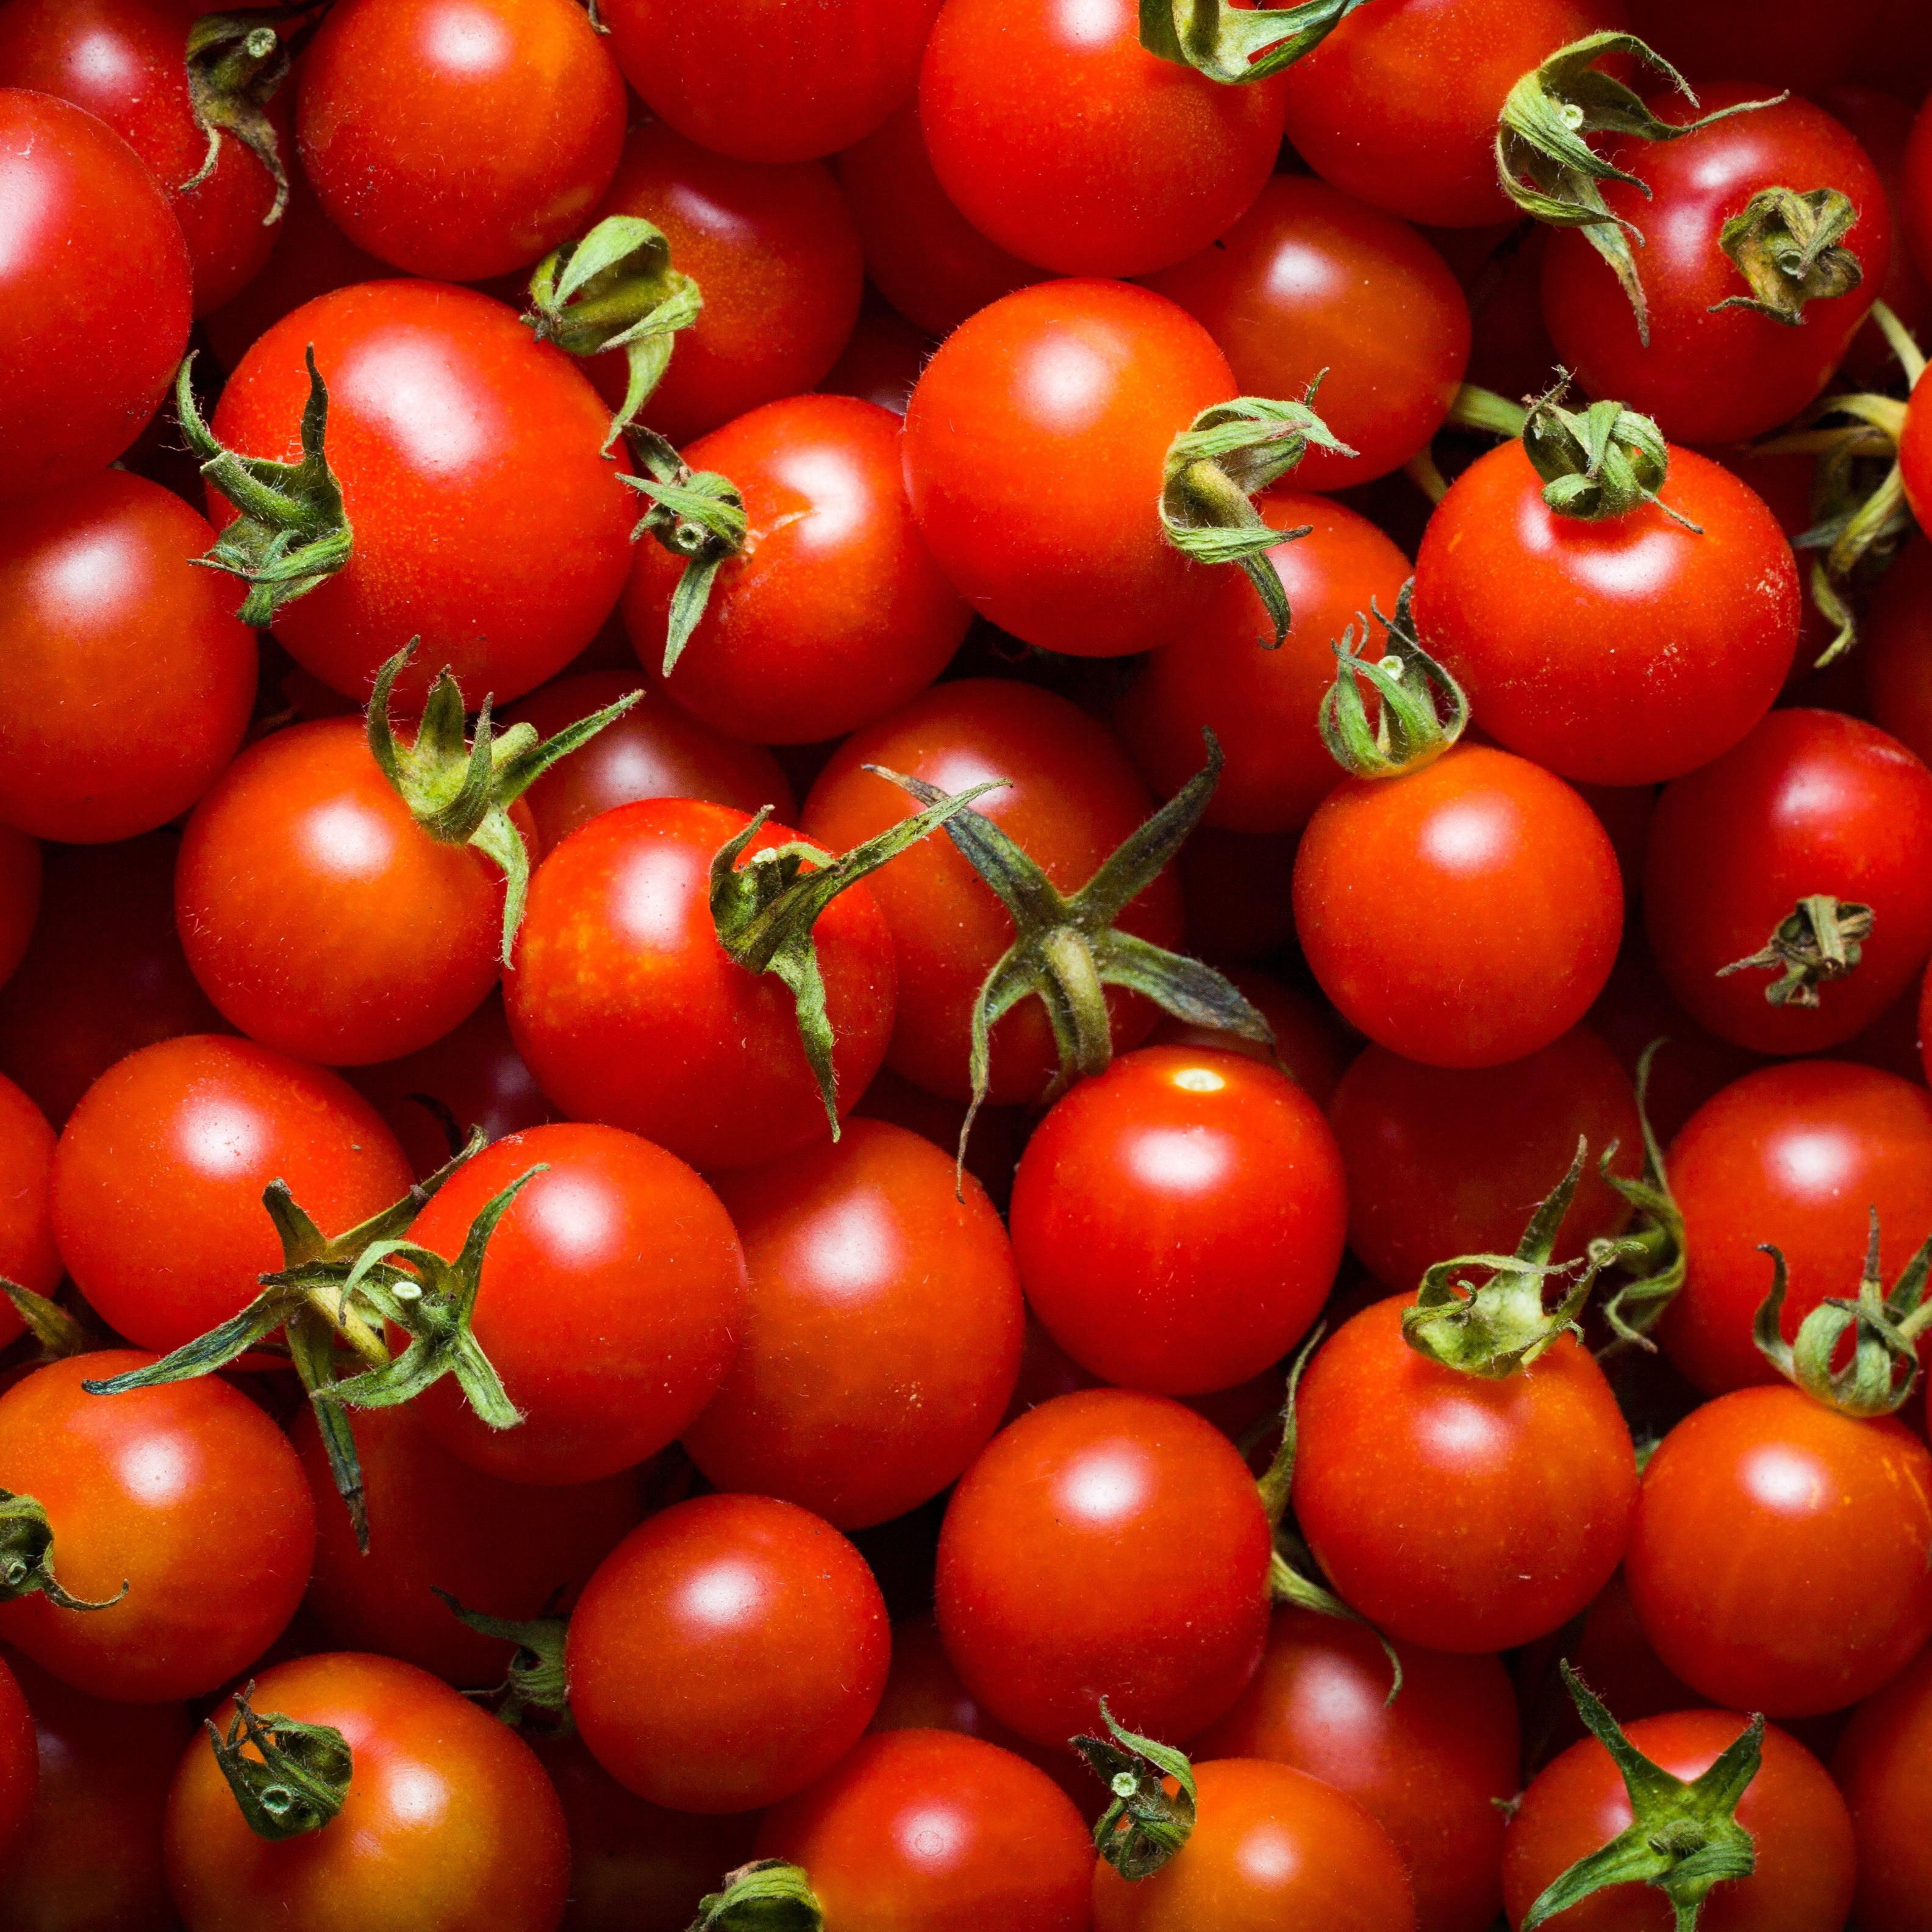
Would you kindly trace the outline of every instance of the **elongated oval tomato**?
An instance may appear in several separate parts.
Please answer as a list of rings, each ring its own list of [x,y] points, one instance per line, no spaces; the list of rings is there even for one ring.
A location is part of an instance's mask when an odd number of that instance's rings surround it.
[[[1916,1798],[1932,1776],[1932,1651],[1927,1652],[1858,1708],[1832,1762],[1832,1772],[1848,1805],[1858,1856],[1855,1910],[1860,1924],[1873,1932],[1912,1932],[1915,1918],[1922,1918],[1924,1901],[1932,1892],[1932,1847],[1923,1828]]]
[[[56,1143],[52,1129],[30,1097],[10,1081],[0,1076],[0,1276],[43,1296],[52,1295],[62,1279],[62,1262],[56,1244],[51,1204],[52,1165]],[[0,1345],[20,1333],[20,1322],[10,1301],[0,1305]]]

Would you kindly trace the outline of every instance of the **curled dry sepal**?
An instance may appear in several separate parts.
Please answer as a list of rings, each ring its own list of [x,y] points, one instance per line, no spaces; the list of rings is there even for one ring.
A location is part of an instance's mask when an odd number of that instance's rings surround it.
[[[1624,514],[1651,503],[1687,531],[1702,536],[1701,528],[1661,501],[1659,496],[1669,474],[1669,446],[1655,422],[1613,400],[1600,400],[1576,412],[1561,406],[1568,381],[1567,376],[1528,405],[1521,437],[1526,455],[1544,482],[1543,501],[1556,514],[1591,522]]]
[[[1816,1400],[1846,1415],[1866,1419],[1896,1412],[1910,1398],[1920,1379],[1918,1343],[1932,1324],[1932,1300],[1928,1298],[1928,1276],[1932,1276],[1932,1237],[1910,1259],[1888,1294],[1882,1288],[1880,1216],[1875,1206],[1870,1209],[1868,1246],[1857,1298],[1827,1298],[1801,1322],[1795,1344],[1784,1340],[1780,1319],[1789,1285],[1785,1256],[1774,1244],[1760,1246],[1773,1262],[1773,1285],[1754,1318],[1754,1340],[1760,1351],[1781,1375]],[[1852,1343],[1848,1356],[1844,1346],[1849,1334]]]
[[[1755,1714],[1737,1739],[1697,1779],[1687,1783],[1657,1766],[1632,1745],[1614,1718],[1566,1660],[1562,1666],[1563,1678],[1583,1724],[1609,1752],[1622,1778],[1634,1815],[1633,1823],[1615,1839],[1569,1868],[1539,1894],[1521,1921],[1518,1932],[1530,1932],[1597,1892],[1616,1886],[1643,1882],[1663,1892],[1674,1911],[1676,1932],[1694,1932],[1706,1897],[1718,1883],[1749,1876],[1755,1869],[1755,1843],[1733,1814],[1759,1769],[1766,1720]]]
[[[129,1586],[125,1580],[116,1596],[97,1602],[75,1598],[60,1584],[53,1570],[55,1532],[44,1507],[34,1497],[0,1489],[0,1604],[38,1593],[59,1608],[81,1612],[109,1609],[127,1594]]]
[[[33,1336],[40,1348],[41,1363],[50,1363],[110,1344],[104,1336],[97,1339],[92,1333],[92,1322],[71,1312],[56,1300],[40,1294],[6,1277],[0,1276],[0,1294],[4,1295],[27,1331]]]
[[[325,1828],[340,1812],[350,1788],[352,1771],[352,1749],[341,1732],[333,1726],[302,1722],[279,1713],[257,1714],[250,1706],[253,1682],[235,1696],[233,1712],[225,1736],[212,1720],[204,1720],[215,1757],[248,1826],[256,1836],[272,1842],[285,1840]]]
[[[1641,340],[1648,346],[1648,308],[1631,242],[1643,240],[1640,230],[1609,210],[1600,184],[1612,179],[1636,188],[1648,198],[1651,190],[1638,177],[1600,157],[1588,144],[1592,135],[1633,137],[1650,142],[1675,140],[1730,116],[1775,104],[1773,100],[1745,102],[1682,124],[1661,120],[1632,88],[1596,66],[1606,56],[1624,55],[1652,68],[1694,106],[1697,98],[1678,72],[1632,34],[1608,32],[1592,34],[1558,50],[1514,84],[1502,107],[1496,138],[1496,160],[1503,190],[1528,215],[1551,225],[1579,227],[1613,271],[1631,304]]]
[[[1139,0],[1139,38],[1144,49],[1158,57],[1191,67],[1214,81],[1232,85],[1262,80],[1280,72],[1310,52],[1366,0],[1302,0],[1302,4],[1278,8],[1238,8],[1222,0]]]
[[[1712,306],[1711,313],[1734,307],[1746,308],[1788,326],[1802,325],[1807,302],[1844,296],[1861,286],[1864,273],[1856,256],[1841,242],[1858,218],[1856,206],[1844,191],[1828,188],[1803,192],[1776,185],[1754,194],[1743,210],[1725,220],[1719,243],[1750,286],[1750,295],[1731,296]]]
[[[1158,1870],[1185,1844],[1193,1828],[1198,1792],[1189,1760],[1178,1750],[1126,1729],[1114,1719],[1103,1696],[1100,1702],[1100,1714],[1111,1735],[1106,1740],[1083,1733],[1070,1742],[1112,1793],[1111,1802],[1094,1827],[1094,1844],[1101,1857],[1126,1880],[1142,1880]],[[1172,1778],[1178,1787],[1172,1794],[1166,1788],[1165,1780]]]
[[[731,481],[719,472],[692,471],[666,439],[650,430],[636,430],[630,437],[631,448],[646,474],[621,476],[619,481],[650,497],[651,505],[633,532],[633,541],[648,535],[686,566],[670,601],[663,674],[668,678],[708,604],[713,580],[721,565],[743,546],[748,526],[742,496]]]
[[[1764,988],[1766,1001],[1775,1006],[1819,1007],[1822,985],[1849,976],[1862,962],[1863,941],[1870,937],[1875,925],[1875,909],[1862,903],[1841,902],[1829,894],[1804,896],[1774,930],[1763,949],[1718,970],[1719,978],[1750,970],[1766,970],[1779,975]]]
[[[727,1874],[720,1892],[704,1896],[689,1932],[822,1932],[824,1916],[804,1869],[780,1859],[754,1860]]]
[[[191,193],[208,179],[218,164],[225,135],[232,135],[254,153],[274,182],[275,193],[263,226],[279,222],[286,208],[290,185],[275,127],[265,110],[290,72],[291,54],[284,32],[315,8],[316,0],[306,7],[270,8],[202,14],[190,26],[184,60],[190,110],[198,129],[207,139],[204,158],[194,176],[174,186],[176,193]]]
[[[1660,1039],[1650,1042],[1640,1055],[1636,1076],[1636,1097],[1645,1152],[1642,1173],[1633,1179],[1612,1171],[1618,1143],[1606,1146],[1599,1161],[1599,1174],[1635,1211],[1632,1232],[1617,1241],[1600,1238],[1591,1244],[1591,1252],[1628,1275],[1600,1306],[1612,1337],[1601,1355],[1632,1346],[1654,1354],[1651,1334],[1683,1288],[1688,1270],[1684,1220],[1670,1190],[1664,1156],[1648,1114],[1648,1089],[1655,1056],[1668,1042]]]
[[[558,1615],[520,1620],[502,1618],[467,1608],[452,1593],[432,1584],[433,1592],[465,1626],[484,1636],[513,1644],[514,1648],[503,1681],[497,1685],[465,1694],[490,1702],[498,1719],[514,1728],[534,1718],[530,1727],[544,1736],[560,1737],[573,1734],[575,1728],[568,1707],[565,1653],[568,1618]]]
[[[1414,579],[1402,586],[1393,616],[1385,616],[1372,601],[1370,612],[1387,634],[1384,650],[1378,659],[1366,656],[1370,620],[1361,618],[1360,637],[1352,625],[1334,646],[1338,662],[1336,678],[1324,696],[1318,716],[1321,735],[1329,754],[1352,776],[1364,779],[1396,777],[1423,768],[1454,745],[1462,736],[1470,715],[1467,696],[1452,674],[1423,648],[1410,614]],[[1366,679],[1379,700],[1376,718],[1370,724],[1360,686]]]

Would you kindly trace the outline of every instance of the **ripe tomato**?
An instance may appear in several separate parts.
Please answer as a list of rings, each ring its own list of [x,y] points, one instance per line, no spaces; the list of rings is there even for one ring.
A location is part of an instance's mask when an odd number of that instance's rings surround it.
[[[1316,1104],[1283,1073],[1235,1055],[1176,1047],[1149,1047],[1116,1059],[1102,1075],[1081,1082],[1054,1106],[1030,1138],[1016,1174],[1010,1216],[1015,1255],[1029,1305],[1055,1340],[1083,1366],[1108,1383],[1174,1395],[1227,1388],[1262,1372],[1288,1352],[1315,1320],[1341,1260],[1346,1214],[1341,1155]]]
[[[317,298],[266,330],[236,368],[211,425],[224,446],[244,454],[287,458],[310,389],[304,352],[310,346],[329,394],[327,451],[353,534],[353,555],[338,574],[276,614],[275,634],[299,662],[338,692],[364,700],[380,666],[413,635],[423,640],[416,663],[399,680],[398,703],[419,704],[440,668],[451,666],[470,696],[508,700],[556,674],[592,638],[614,607],[628,568],[635,496],[617,482],[628,461],[600,457],[608,412],[562,352],[535,340],[510,310],[476,292],[418,280],[365,284]],[[210,488],[210,516],[220,529],[235,519],[233,507]]]
[[[784,1859],[804,1868],[829,1924],[856,1932],[885,1932],[915,1924],[923,1932],[973,1932],[996,1924],[1004,1932],[1088,1932],[1094,1858],[1091,1841],[1076,1808],[1043,1772],[1000,1747],[946,1729],[899,1729],[863,1739],[826,1776],[769,1812],[758,1834],[757,1856]]]
[[[1866,701],[1872,722],[1907,746],[1922,762],[1932,762],[1932,542],[1910,541],[1878,583],[1862,624],[1859,657],[1863,669]]]
[[[1923,1922],[1925,1900],[1932,1895],[1932,1845],[1928,1845],[1918,1801],[1932,1774],[1932,1651],[1928,1651],[1859,1706],[1832,1762],[1832,1773],[1848,1805],[1857,1847],[1858,1876],[1854,1910],[1864,1932],[1912,1932]]]
[[[906,414],[904,480],[922,531],[940,567],[979,614],[1030,644],[1078,656],[1118,656],[1168,641],[1201,618],[1223,579],[1166,542],[1156,511],[1167,448],[1201,411],[1236,395],[1233,374],[1208,333],[1178,306],[1144,290],[1094,280],[1052,280],[1021,290],[982,310],[946,338],[922,374]],[[1210,86],[1189,72],[1166,66],[1182,82]]]
[[[1736,1819],[1754,1840],[1757,1865],[1750,1876],[1719,1883],[1705,1900],[1696,1921],[1702,1932],[1840,1932],[1851,1902],[1855,1851],[1844,1805],[1821,1764],[1786,1732],[1772,1726],[1764,1732],[1761,1766],[1736,1805]],[[1605,1747],[1592,1738],[1571,1747],[1535,1778],[1508,1823],[1504,1853],[1504,1890],[1510,1924],[1517,1925],[1542,1891],[1568,1869],[1630,1828],[1634,1816],[1624,1782]],[[1630,1744],[1668,1774],[1688,1783],[1709,1768],[1745,1728],[1743,1718],[1728,1711],[1688,1711],[1632,1722],[1625,1729]],[[1666,1932],[1675,1916],[1661,1892],[1630,1883],[1604,1888],[1558,1915],[1566,1932]]]
[[[806,800],[802,818],[807,835],[834,850],[846,849],[914,813],[915,802],[897,787],[863,769],[874,764],[954,790],[994,777],[1008,782],[973,806],[1025,850],[1063,894],[1076,891],[1153,809],[1153,800],[1113,736],[1064,699],[1013,681],[971,680],[940,684],[850,738],[836,752]],[[975,994],[1015,937],[1011,916],[943,833],[910,849],[867,882],[894,940],[898,984],[897,1016],[886,1059],[894,1070],[938,1094],[968,1099],[970,1016]],[[1058,1056],[1045,1010],[1030,999],[993,1028],[988,1098],[997,1105],[1036,1102],[1058,1068]],[[1120,929],[1168,947],[1180,940],[1179,893],[1166,874],[1128,908]],[[1156,1010],[1143,998],[1107,989],[1116,1052],[1137,1045],[1153,1024]]]
[[[1868,1695],[1906,1664],[1932,1634],[1932,1455],[1900,1422],[1844,1417],[1791,1387],[1742,1389],[1701,1406],[1670,1432],[1646,1466],[1624,1570],[1643,1633],[1665,1664],[1701,1694],[1730,1707],[1794,1718],[1838,1709]]]
[[[1612,142],[1604,157],[1635,179],[1601,182],[1604,204],[1645,237],[1636,257],[1648,308],[1648,346],[1612,270],[1578,229],[1552,232],[1543,262],[1544,310],[1560,358],[1593,396],[1612,396],[1654,420],[1673,442],[1718,444],[1742,441],[1786,422],[1819,394],[1844,357],[1882,286],[1892,244],[1892,220],[1881,178],[1857,141],[1820,108],[1796,98],[1727,118],[1672,141]],[[1804,193],[1832,188],[1851,197],[1857,217],[1842,244],[1858,260],[1863,280],[1847,293],[1807,302],[1797,327],[1745,307],[1713,307],[1751,294],[1750,285],[1719,244],[1720,230],[1760,192],[1777,185]],[[1681,125],[1703,114],[1763,97],[1763,88],[1726,80],[1700,93],[1697,104],[1673,94],[1651,102],[1658,118]]]
[[[1226,974],[1230,982],[1267,1019],[1275,1037],[1274,1054],[1262,1043],[1227,1031],[1195,1025],[1164,1013],[1157,1022],[1148,1044],[1233,1052],[1268,1064],[1278,1063],[1324,1113],[1330,1106],[1344,1070],[1358,1053],[1360,1043],[1348,1036],[1326,1004],[1253,969],[1237,967]]]
[[[118,1702],[160,1702],[214,1690],[248,1666],[283,1630],[298,1605],[308,1577],[315,1539],[314,1508],[300,1465],[282,1431],[244,1394],[215,1376],[98,1396],[81,1386],[146,1365],[152,1356],[115,1349],[70,1357],[35,1371],[0,1397],[0,1486],[38,1501],[54,1533],[50,1559],[58,1583],[77,1598],[110,1606],[64,1609],[37,1590],[0,1606],[0,1634],[68,1684]]]
[[[1394,780],[1346,780],[1327,796],[1304,833],[1294,872],[1294,921],[1311,968],[1345,1018],[1383,1046],[1432,1066],[1481,1068],[1520,1058],[1555,1040],[1580,1020],[1607,980],[1622,922],[1622,893],[1614,850],[1595,814],[1568,785],[1528,761],[1484,746],[1462,746],[1421,770]]]
[[[454,281],[481,280],[535,261],[583,226],[616,169],[626,116],[622,80],[580,7],[562,0],[349,0],[331,10],[303,57],[297,122],[304,168],[332,220],[361,248],[416,274]]]
[[[1922,513],[1932,519],[1932,411],[1922,404],[1916,408],[1908,406],[1904,429],[1898,440],[1898,458],[1907,502],[1916,518]]]
[[[0,1657],[0,1864],[5,1864],[27,1829],[34,1808],[39,1781],[34,1724],[25,1696],[3,1657]]]
[[[252,1833],[206,1741],[197,1738],[182,1757],[168,1800],[164,1840],[169,1877],[176,1905],[193,1932],[239,1932],[272,1922],[292,1932],[388,1931],[460,1932],[484,1923],[501,1932],[550,1932],[561,1917],[568,1883],[568,1848],[560,1804],[536,1757],[515,1732],[435,1678],[392,1658],[326,1653],[278,1665],[260,1674],[250,1700],[256,1709],[339,1730],[353,1757],[350,1783],[340,1815],[319,1829],[277,1842]],[[211,1721],[225,1733],[233,1708],[224,1704]]]
[[[104,467],[131,444],[166,394],[186,344],[190,320],[190,264],[182,232],[161,190],[127,143],[90,113],[46,94],[0,87],[0,199],[10,232],[0,284],[0,501],[31,500]]]
[[[1792,708],[1774,712],[1723,758],[1666,788],[1652,824],[1644,893],[1646,918],[1656,960],[1672,993],[1694,1018],[1724,1037],[1761,1052],[1787,1054],[1832,1048],[1861,1031],[1902,995],[1932,950],[1932,771],[1884,732],[1838,712]],[[1781,968],[1775,964],[1720,976],[1723,968],[1759,953],[1806,897],[1823,894],[1873,909],[1874,922],[1854,969],[1814,986],[1813,1004],[1766,997]]]
[[[55,1144],[53,1130],[30,1097],[10,1081],[0,1076],[0,1276],[41,1296],[52,1295],[62,1278],[62,1264],[55,1240],[51,1209],[51,1179]],[[10,1302],[0,1300],[0,1346],[18,1335],[22,1326]]]
[[[257,1276],[283,1266],[280,1245],[260,1198],[268,1182],[280,1178],[325,1234],[343,1233],[403,1198],[413,1178],[400,1147],[368,1104],[335,1076],[244,1040],[195,1035],[158,1043],[128,1056],[94,1084],[69,1120],[56,1150],[53,1182],[54,1226],[64,1262],[91,1304],[117,1331],[157,1352],[170,1351],[230,1318],[256,1297]]]
[[[1496,1378],[1451,1370],[1410,1348],[1401,1332],[1406,1297],[1395,1296],[1355,1315],[1316,1353],[1300,1384],[1293,1505],[1312,1552],[1340,1596],[1376,1627],[1406,1641],[1471,1653],[1507,1648],[1556,1629],[1588,1604],[1616,1570],[1629,1532],[1638,1486],[1632,1441],[1603,1373],[1573,1336],[1563,1336],[1527,1369]]]
[[[1259,648],[1270,626],[1258,595],[1245,578],[1231,572],[1202,619],[1148,654],[1115,712],[1116,728],[1144,773],[1160,794],[1170,796],[1201,768],[1203,726],[1214,730],[1227,761],[1203,822],[1240,832],[1279,832],[1299,828],[1345,775],[1322,742],[1317,724],[1323,698],[1337,676],[1334,644],[1349,626],[1368,625],[1372,605],[1389,614],[1411,570],[1407,557],[1380,530],[1355,512],[1321,496],[1277,484],[1256,498],[1255,508],[1274,528],[1308,532],[1267,554],[1288,596],[1294,621],[1279,648]]]
[[[1688,530],[1654,502],[1593,522],[1552,511],[1520,440],[1491,450],[1459,477],[1430,520],[1417,558],[1414,617],[1425,646],[1462,682],[1484,730],[1508,748],[1570,778],[1623,787],[1674,778],[1706,764],[1741,740],[1770,708],[1793,661],[1802,608],[1797,569],[1778,520],[1758,496],[1720,466],[1690,451],[1672,448],[1662,500],[1699,529]]]
[[[570,1623],[566,1654],[572,1714],[590,1751],[620,1783],[653,1802],[704,1813],[746,1810],[798,1792],[838,1761],[862,1734],[884,1689],[890,1638],[884,1598],[860,1553],[830,1525],[788,1502],[748,1496],[712,1496],[674,1505],[634,1529],[592,1576]]]
[[[1170,1738],[1190,1736],[1227,1711],[1254,1672],[1267,1632],[1270,1533],[1257,1490],[1240,1455],[1210,1424],[1166,1399],[1120,1390],[1090,1390],[1059,1396],[1028,1411],[995,1437],[955,1489],[940,1535],[936,1612],[948,1655],[977,1702],[1028,1739],[1052,1745],[1095,1726],[1103,1695],[1121,1721]],[[1158,1616],[1123,1616],[1123,1605],[1160,1604]]]
[[[662,678],[668,610],[687,560],[655,542],[640,542],[622,602],[626,626],[652,682],[708,725],[764,743],[808,743],[842,736],[896,708],[936,679],[964,638],[970,614],[928,552],[905,495],[899,457],[900,424],[888,410],[848,397],[800,396],[767,404],[687,447],[683,456],[692,469],[722,473],[740,490],[750,525],[743,545],[717,568],[704,612],[668,678]]]

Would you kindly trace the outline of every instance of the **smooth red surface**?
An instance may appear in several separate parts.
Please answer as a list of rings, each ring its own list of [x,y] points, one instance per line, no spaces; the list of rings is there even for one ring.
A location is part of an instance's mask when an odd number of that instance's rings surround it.
[[[1878,583],[1859,630],[1866,704],[1873,722],[1904,744],[1923,761],[1932,761],[1932,542],[1909,540]]]
[[[40,1295],[52,1295],[64,1272],[55,1240],[51,1208],[51,1179],[55,1142],[53,1130],[30,1097],[10,1081],[0,1075],[0,1276]],[[9,1301],[0,1306],[0,1344],[19,1334],[22,1326]]]
[[[1869,1932],[1924,1932],[1932,1896],[1932,1845],[1924,1832],[1918,1799],[1932,1778],[1932,1651],[1928,1651],[1858,1708],[1832,1762],[1832,1772],[1850,1810],[1858,1856],[1858,1882],[1854,1906],[1860,1925]]]

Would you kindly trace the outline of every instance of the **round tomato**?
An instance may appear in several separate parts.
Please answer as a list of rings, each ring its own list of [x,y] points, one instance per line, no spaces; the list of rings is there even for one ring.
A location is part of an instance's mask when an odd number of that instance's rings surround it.
[[[1915,517],[1932,520],[1932,407],[1921,401],[1915,406],[1908,405],[1904,428],[1898,442],[1898,460],[1907,502]]]
[[[1226,976],[1267,1021],[1274,1036],[1273,1053],[1264,1044],[1228,1031],[1195,1024],[1165,1013],[1158,1020],[1148,1044],[1235,1052],[1249,1058],[1280,1065],[1325,1113],[1333,1100],[1345,1069],[1358,1053],[1360,1043],[1349,1036],[1324,1002],[1252,968],[1236,967]]]
[[[10,1081],[0,1076],[0,1277],[43,1296],[53,1294],[64,1271],[55,1239],[51,1209],[52,1172],[56,1142],[52,1129],[30,1097]],[[22,1326],[10,1303],[0,1299],[0,1346],[18,1334]]]
[[[1857,1846],[1858,1878],[1854,1910],[1864,1932],[1916,1932],[1924,1919],[1925,1900],[1932,1895],[1932,1847],[1924,1832],[1918,1798],[1932,1778],[1932,1651],[1928,1651],[1858,1707],[1831,1765],[1832,1774],[1847,1804]]]
[[[1906,746],[1923,762],[1932,762],[1932,542],[1917,538],[1905,545],[1874,591],[1862,626],[1858,658],[1862,667],[1866,700],[1872,722]]]

